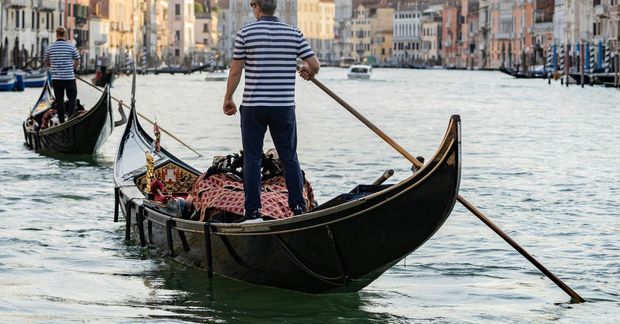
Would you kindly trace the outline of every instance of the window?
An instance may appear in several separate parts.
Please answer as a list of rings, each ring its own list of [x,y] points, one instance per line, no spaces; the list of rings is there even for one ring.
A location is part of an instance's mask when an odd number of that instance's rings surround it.
[[[204,38],[203,40],[203,44],[206,45],[210,44],[209,43],[207,38]]]
[[[179,4],[175,4],[175,15],[178,16],[181,14],[181,5]]]
[[[209,24],[203,24],[203,32],[209,32]]]
[[[175,49],[175,56],[178,57],[180,56],[180,49]]]
[[[20,22],[20,15],[19,10],[16,10],[16,28],[19,28]]]

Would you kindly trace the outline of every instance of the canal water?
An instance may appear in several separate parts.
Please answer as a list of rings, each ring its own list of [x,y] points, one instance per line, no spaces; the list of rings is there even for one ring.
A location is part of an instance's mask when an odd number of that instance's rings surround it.
[[[441,141],[450,116],[458,113],[462,117],[463,165],[460,192],[560,278],[589,301],[584,304],[569,304],[569,297],[458,203],[448,220],[432,239],[361,292],[353,294],[315,296],[246,284],[222,278],[206,279],[206,273],[161,257],[159,252],[123,243],[124,224],[113,222],[113,158],[123,129],[117,129],[99,153],[92,157],[46,157],[24,148],[21,124],[41,90],[32,88],[20,93],[0,93],[0,322],[133,322],[147,320],[162,322],[286,323],[533,322],[616,322],[620,316],[620,169],[618,165],[620,141],[620,91],[598,87],[564,87],[541,80],[517,80],[497,72],[388,69],[376,69],[370,81],[347,80],[344,69],[326,68],[316,77],[414,155],[431,157]],[[396,170],[392,183],[410,175],[410,164],[312,83],[298,79],[297,104],[300,159],[320,203],[361,183],[370,183],[389,168]],[[202,171],[210,166],[212,156],[233,153],[240,149],[239,116],[227,117],[220,111],[226,83],[204,81],[205,74],[138,76],[137,109],[203,154],[201,158],[163,134],[162,145]],[[111,93],[129,103],[131,78],[120,77]],[[97,91],[79,83],[80,98],[88,107],[98,99]]]

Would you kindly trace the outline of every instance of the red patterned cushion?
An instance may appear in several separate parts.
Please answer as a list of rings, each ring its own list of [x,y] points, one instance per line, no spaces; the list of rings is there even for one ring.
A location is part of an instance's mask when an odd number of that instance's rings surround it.
[[[199,216],[201,221],[209,219],[216,213],[220,211],[243,215],[244,211],[244,200],[243,183],[239,178],[231,174],[223,173],[212,175],[207,177],[205,173],[198,178],[193,187],[190,196]],[[262,182],[263,188],[261,195],[261,211],[262,215],[276,219],[280,219],[294,216],[288,205],[288,193],[283,176],[276,176]],[[309,210],[314,208],[314,197],[312,188],[309,182],[305,181],[304,186],[304,197]]]

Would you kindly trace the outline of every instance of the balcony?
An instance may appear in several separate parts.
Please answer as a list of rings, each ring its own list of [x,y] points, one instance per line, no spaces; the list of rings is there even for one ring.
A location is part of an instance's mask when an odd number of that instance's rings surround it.
[[[121,31],[126,32],[130,32],[131,30],[131,24],[128,22],[122,22],[120,27]]]
[[[5,2],[5,6],[7,6],[9,8],[13,8],[18,9],[23,8],[27,6],[29,2],[28,0],[8,0],[6,1]]]
[[[106,44],[108,39],[107,34],[99,34],[97,38],[94,40],[94,44],[97,46],[100,46]]]
[[[495,36],[496,39],[511,39],[511,33],[508,33],[504,32],[502,33],[497,33]]]
[[[609,18],[609,10],[607,6],[608,5],[600,4],[595,6],[594,11],[595,16],[603,18]]]
[[[611,6],[609,10],[610,14],[611,17],[616,19],[620,19],[620,4],[612,6]]]
[[[33,4],[33,8],[35,11],[46,12],[52,12],[56,10],[59,6],[58,1],[50,0],[34,0],[32,6]]]

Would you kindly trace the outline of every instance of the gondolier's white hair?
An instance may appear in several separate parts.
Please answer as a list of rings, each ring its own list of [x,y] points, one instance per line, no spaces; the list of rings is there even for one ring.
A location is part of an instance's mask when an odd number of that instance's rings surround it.
[[[262,12],[269,15],[273,15],[274,14],[276,9],[277,9],[277,0],[255,0],[255,1],[260,7]]]

